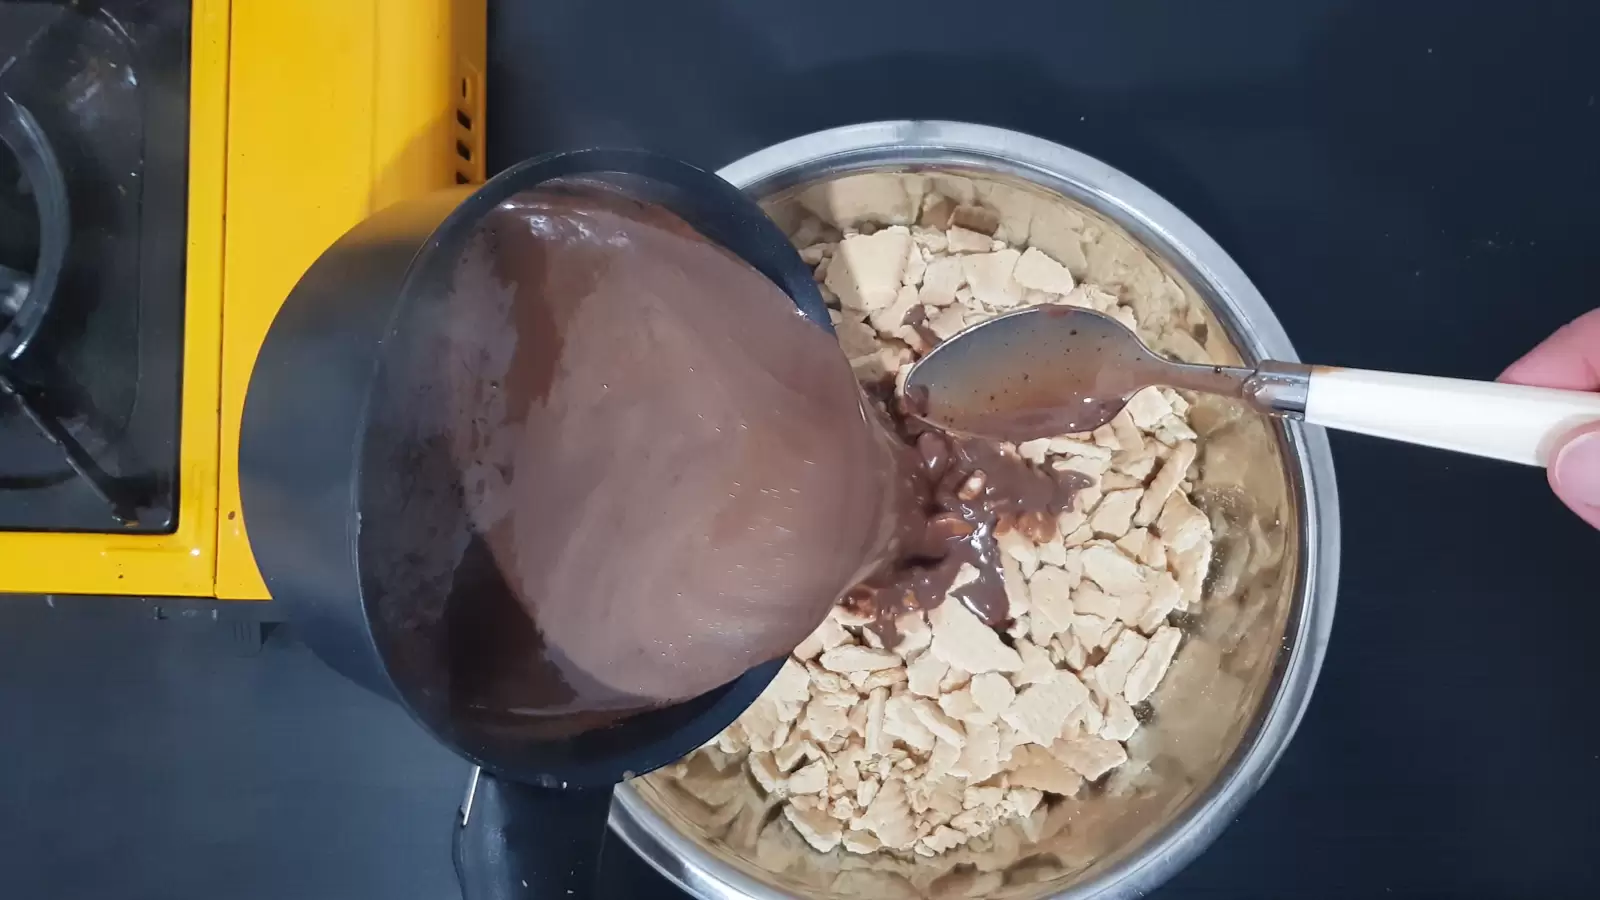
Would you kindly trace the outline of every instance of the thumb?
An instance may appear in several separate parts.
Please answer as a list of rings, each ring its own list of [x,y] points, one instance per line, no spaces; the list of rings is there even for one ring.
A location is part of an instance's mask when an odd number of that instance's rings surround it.
[[[1600,422],[1580,429],[1569,436],[1556,450],[1548,474],[1551,486],[1558,497],[1572,510],[1594,527],[1600,528]]]

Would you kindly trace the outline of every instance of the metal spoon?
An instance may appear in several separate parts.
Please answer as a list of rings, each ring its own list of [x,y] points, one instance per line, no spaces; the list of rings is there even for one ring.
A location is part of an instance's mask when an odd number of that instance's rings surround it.
[[[967,329],[939,345],[914,365],[901,389],[911,411],[932,425],[953,431],[1015,441],[1090,431],[1111,421],[1140,389],[1158,385],[1237,398],[1259,411],[1329,427],[1531,465],[1544,465],[1562,437],[1584,424],[1600,420],[1600,394],[1444,378],[1325,367],[1266,360],[1252,368],[1175,363],[1157,355],[1115,318],[1081,307],[1041,305],[998,316]]]

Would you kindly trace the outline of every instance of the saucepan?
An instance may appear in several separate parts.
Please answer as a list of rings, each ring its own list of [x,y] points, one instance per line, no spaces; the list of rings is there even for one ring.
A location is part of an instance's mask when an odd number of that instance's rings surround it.
[[[535,159],[505,171],[480,188],[449,189],[384,209],[343,236],[305,274],[276,317],[255,364],[244,409],[239,460],[243,514],[266,585],[304,641],[333,669],[400,704],[432,736],[481,768],[470,814],[457,828],[456,863],[466,897],[583,896],[590,890],[615,783],[678,759],[716,735],[756,697],[776,673],[779,662],[757,667],[728,685],[688,702],[634,716],[614,725],[552,740],[510,717],[474,714],[455,701],[474,661],[536,636],[468,519],[460,468],[446,439],[450,423],[475,412],[450,386],[451,349],[440,338],[452,332],[451,272],[485,215],[518,192],[563,179],[599,181],[666,208],[767,276],[820,328],[831,327],[809,268],[754,202],[715,175],[645,152],[592,150]]]

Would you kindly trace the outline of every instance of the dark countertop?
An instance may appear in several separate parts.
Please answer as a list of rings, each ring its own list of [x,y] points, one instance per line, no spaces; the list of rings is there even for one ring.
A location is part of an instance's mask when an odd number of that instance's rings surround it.
[[[547,0],[491,4],[490,161],[493,167],[545,150],[600,142],[644,144],[713,167],[766,144],[818,128],[877,118],[944,117],[1018,128],[1096,155],[1138,178],[1187,212],[1231,253],[1270,300],[1305,359],[1486,379],[1556,326],[1600,302],[1600,106],[1600,10],[1584,3],[1328,2],[1034,2],[1001,9],[964,3]],[[1277,771],[1217,844],[1158,895],[1163,898],[1580,897],[1600,881],[1600,742],[1590,716],[1600,657],[1585,652],[1600,623],[1593,561],[1600,538],[1559,506],[1533,471],[1340,435],[1333,438],[1343,500],[1343,578],[1333,643],[1308,715]],[[77,614],[24,602],[0,602],[0,748],[0,896],[305,899],[452,896],[447,832],[467,771],[389,707],[340,681],[280,632],[258,656],[237,655],[204,626]],[[604,879],[610,897],[671,896],[642,863],[615,852]]]

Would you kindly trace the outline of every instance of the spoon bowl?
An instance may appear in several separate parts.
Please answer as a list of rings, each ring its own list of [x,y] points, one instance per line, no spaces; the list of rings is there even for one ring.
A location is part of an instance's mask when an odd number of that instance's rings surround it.
[[[925,421],[945,430],[1015,441],[1089,432],[1110,422],[1139,390],[1158,384],[1241,397],[1254,370],[1178,363],[1161,358],[1116,318],[1087,308],[1063,305],[1039,305],[998,316],[968,328],[933,349],[913,366],[902,389],[909,409]]]

